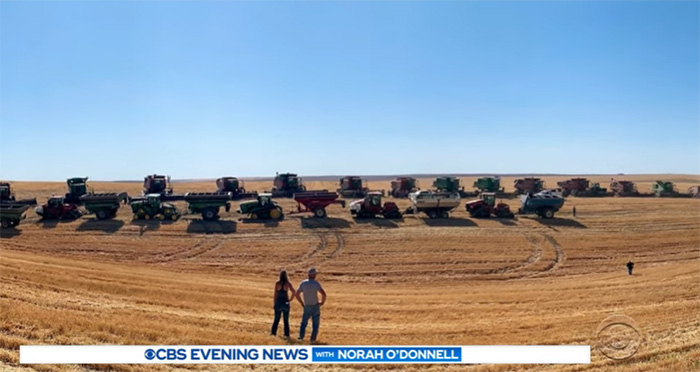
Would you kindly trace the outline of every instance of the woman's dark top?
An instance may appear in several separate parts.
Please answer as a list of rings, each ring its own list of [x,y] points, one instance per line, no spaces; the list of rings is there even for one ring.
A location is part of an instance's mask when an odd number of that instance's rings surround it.
[[[282,283],[280,282],[281,287],[276,293],[275,306],[277,307],[281,306],[285,306],[289,304],[289,300],[288,293],[286,286],[288,282]]]

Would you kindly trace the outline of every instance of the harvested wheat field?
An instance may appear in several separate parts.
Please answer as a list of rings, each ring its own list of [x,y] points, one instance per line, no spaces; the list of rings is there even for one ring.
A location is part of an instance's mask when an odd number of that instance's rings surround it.
[[[528,216],[507,220],[469,218],[462,205],[448,220],[429,220],[422,216],[407,216],[402,220],[352,220],[347,209],[329,206],[327,220],[315,219],[307,215],[289,215],[281,222],[245,223],[232,211],[215,222],[203,222],[197,214],[174,222],[132,222],[128,206],[122,208],[114,221],[96,221],[89,215],[75,221],[43,222],[31,211],[16,231],[2,232],[0,263],[0,370],[78,371],[91,370],[139,371],[214,370],[316,370],[583,371],[700,371],[700,199],[620,198],[569,198],[555,220],[546,221]],[[20,344],[284,344],[284,339],[270,336],[273,286],[279,269],[287,268],[295,285],[310,266],[315,266],[329,296],[323,310],[320,341],[329,345],[424,344],[478,345],[483,344],[591,344],[593,362],[589,365],[557,366],[409,366],[376,365],[278,366],[152,365],[18,366]],[[618,361],[606,358],[596,349],[598,326],[608,315],[623,314],[635,320],[643,338],[639,351],[630,359]],[[42,204],[51,193],[65,194],[65,183],[14,182],[17,197],[37,197]],[[699,182],[698,176],[653,176],[631,176],[643,193],[656,178],[676,181],[681,191]],[[141,183],[90,183],[96,192],[127,191],[134,196],[140,193]],[[214,182],[174,182],[175,192],[214,190]],[[307,182],[307,188],[337,189],[337,181]],[[292,304],[292,333],[297,329],[302,307]],[[270,181],[247,182],[247,189],[265,190]],[[389,180],[370,182],[371,189],[389,189]],[[297,205],[290,199],[275,199],[288,211]],[[629,259],[636,263],[634,276],[627,275],[625,264]],[[550,188],[563,178],[547,177]],[[592,177],[606,186],[610,177]],[[517,210],[517,199],[504,200]],[[571,217],[572,205],[577,207],[578,218]],[[432,180],[421,180],[421,187],[428,188]],[[402,209],[408,206],[407,200],[397,200]],[[463,185],[471,186],[473,179],[463,178]],[[512,185],[512,178],[503,178],[505,186]]]

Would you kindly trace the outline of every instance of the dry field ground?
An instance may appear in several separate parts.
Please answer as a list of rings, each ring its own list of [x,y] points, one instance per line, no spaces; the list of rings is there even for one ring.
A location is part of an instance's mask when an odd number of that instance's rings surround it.
[[[121,209],[116,220],[97,222],[90,215],[76,221],[42,222],[31,212],[15,233],[3,231],[0,245],[0,370],[53,371],[303,370],[346,371],[365,370],[540,371],[700,371],[700,199],[617,198],[570,198],[556,219],[548,222],[524,216],[511,221],[469,219],[462,206],[447,222],[409,216],[401,221],[353,221],[345,208],[330,206],[328,220],[316,220],[305,215],[289,216],[280,223],[243,223],[235,213],[223,215],[222,221],[203,223],[198,216],[188,216],[174,223],[132,222],[129,207]],[[330,297],[323,310],[320,341],[329,344],[592,344],[592,364],[571,366],[349,366],[103,366],[18,366],[18,347],[24,344],[284,344],[283,338],[269,337],[273,286],[279,268],[287,268],[295,285],[303,278],[305,269],[314,265]],[[614,362],[596,350],[598,326],[607,316],[621,313],[634,319],[644,338],[639,352],[628,360]],[[51,193],[65,193],[65,183],[13,183],[18,197],[37,197],[42,204]],[[678,181],[681,192],[700,181],[699,176],[638,176],[621,178],[638,181],[642,192],[657,178]],[[96,192],[123,191],[139,195],[141,183],[92,183]],[[174,183],[175,191],[212,191],[214,184],[210,182]],[[291,315],[293,332],[297,329],[302,309],[295,302]],[[336,182],[307,182],[309,188],[336,189]],[[248,189],[267,189],[269,182],[247,182]],[[628,276],[624,264],[631,259],[636,263],[634,276]],[[389,189],[389,181],[371,183],[371,188]],[[286,211],[296,205],[289,199],[279,199]],[[578,218],[571,217],[571,206],[577,206]],[[550,177],[547,184],[554,186],[558,178]],[[595,178],[606,186],[609,177]],[[517,199],[506,200],[516,209]],[[469,187],[474,179],[462,178]],[[505,185],[512,185],[511,178],[504,178]],[[425,189],[432,181],[422,180]]]

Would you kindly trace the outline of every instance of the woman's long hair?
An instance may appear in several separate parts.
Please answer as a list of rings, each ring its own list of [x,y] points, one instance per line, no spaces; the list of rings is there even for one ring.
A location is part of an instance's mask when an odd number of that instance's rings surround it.
[[[288,282],[287,271],[285,270],[281,270],[279,276],[279,283],[283,289]]]

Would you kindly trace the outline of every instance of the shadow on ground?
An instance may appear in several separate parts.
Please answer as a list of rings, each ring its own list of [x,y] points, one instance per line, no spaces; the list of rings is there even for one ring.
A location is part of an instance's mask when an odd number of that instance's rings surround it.
[[[263,220],[243,219],[239,219],[240,222],[246,224],[260,224],[265,226],[266,227],[275,227],[279,226],[279,221],[275,220]]]
[[[172,221],[150,220],[132,220],[131,225],[139,226],[139,236],[141,236],[145,233],[149,231],[154,231],[158,230],[161,226],[161,224],[167,224],[172,223]]]
[[[399,219],[391,219],[377,218],[371,219],[373,218],[364,219],[354,218],[354,222],[358,224],[371,224],[378,227],[393,228],[397,228],[399,227],[397,223],[403,221],[403,218]]]
[[[75,219],[42,219],[44,218],[40,219],[35,223],[40,224],[42,228],[47,229],[55,228],[58,224],[72,223],[73,222],[77,220]]]
[[[516,226],[517,224],[515,219],[508,219],[500,218],[496,218],[496,222],[497,221],[503,225],[508,226]]]
[[[534,218],[534,220],[545,226],[549,227],[555,230],[557,229],[554,227],[561,227],[582,228],[587,228],[585,225],[576,220],[570,219],[566,219],[558,218],[548,219]]]
[[[12,238],[21,234],[21,230],[14,228],[8,228],[6,229],[0,229],[0,238],[4,239],[8,239]]]
[[[350,224],[347,220],[339,218],[331,218],[329,217],[325,218],[321,218],[307,217],[300,219],[301,227],[304,228],[314,229],[315,228],[349,228]]]
[[[478,225],[475,222],[469,219],[451,217],[444,219],[439,219],[421,218],[426,225],[432,227],[474,227]]]
[[[101,231],[107,233],[115,233],[124,226],[125,223],[121,220],[111,219],[105,220],[101,220],[92,218],[86,220],[80,225],[77,227],[77,231]]]
[[[235,233],[237,229],[237,222],[229,220],[225,220],[207,221],[200,219],[190,220],[188,222],[187,233],[202,234],[228,234]]]

